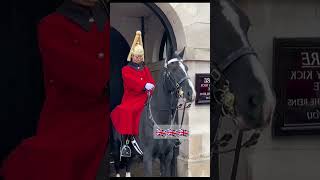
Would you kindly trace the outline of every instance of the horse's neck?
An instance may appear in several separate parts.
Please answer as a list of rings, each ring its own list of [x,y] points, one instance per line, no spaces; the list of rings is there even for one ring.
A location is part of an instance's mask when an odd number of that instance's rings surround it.
[[[151,108],[152,112],[157,118],[155,118],[156,121],[161,123],[168,124],[169,118],[167,117],[170,117],[170,113],[172,112],[172,108],[170,107],[174,106],[175,108],[177,102],[172,102],[172,98],[171,95],[165,87],[165,85],[166,85],[164,80],[163,73],[162,73],[158,81],[158,83],[153,93],[150,104],[151,104]]]
[[[164,86],[164,79],[161,77],[160,77],[157,84],[155,89],[153,93],[151,101],[152,107],[157,107],[157,109],[161,108],[161,106],[165,105],[170,104],[170,95],[166,90]]]

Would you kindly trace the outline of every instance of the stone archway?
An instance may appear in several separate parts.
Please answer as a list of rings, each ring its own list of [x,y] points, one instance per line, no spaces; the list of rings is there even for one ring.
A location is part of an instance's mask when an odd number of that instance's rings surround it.
[[[154,3],[154,4],[157,8],[154,7],[158,13],[159,13],[163,14],[167,22],[165,22],[165,23],[168,28],[169,32],[172,31],[176,42],[176,45],[172,47],[174,47],[179,50],[180,50],[187,46],[185,32],[184,33],[184,28],[179,16],[173,6],[169,3]]]

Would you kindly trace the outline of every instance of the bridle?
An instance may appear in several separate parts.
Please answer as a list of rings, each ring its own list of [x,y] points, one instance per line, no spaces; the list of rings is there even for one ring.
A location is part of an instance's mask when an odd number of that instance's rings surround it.
[[[191,78],[187,75],[182,78],[181,79],[177,81],[171,74],[167,67],[168,65],[174,62],[181,62],[183,61],[178,59],[174,58],[176,59],[172,59],[167,62],[165,62],[165,69],[164,73],[165,75],[168,79],[172,87],[172,90],[170,92],[171,94],[175,94],[177,98],[182,98],[184,94],[181,84],[185,82],[187,80]]]
[[[233,52],[224,59],[220,64],[216,64],[221,71],[222,72],[226,70],[230,65],[242,57],[242,56],[251,55],[257,56],[256,52],[250,47],[242,47]]]
[[[237,115],[235,109],[235,103],[236,99],[234,94],[231,91],[230,87],[230,83],[223,74],[225,70],[242,57],[244,56],[251,55],[257,56],[256,52],[250,47],[243,47],[233,52],[228,56],[219,64],[213,61],[211,63],[212,67],[211,74],[212,81],[211,82],[211,88],[213,96],[214,103],[214,111],[217,113],[214,113],[217,117],[214,118],[219,118],[219,123],[221,117],[227,117],[233,119],[233,123],[237,123],[235,119],[236,115]],[[214,140],[216,140],[216,137],[214,137]],[[217,136],[217,132],[216,135],[214,136]]]
[[[221,118],[226,117],[231,118],[236,125],[237,123],[236,119],[237,114],[235,109],[235,105],[236,97],[232,92],[230,88],[230,83],[223,74],[225,70],[242,57],[244,56],[253,55],[257,57],[256,52],[250,47],[242,47],[233,52],[229,55],[219,64],[211,60],[211,83],[210,88],[212,92],[214,102],[212,102],[211,107],[213,108],[213,112],[211,116],[214,120],[218,120],[216,129],[213,129],[214,133],[213,136],[213,143],[211,143],[211,153],[218,157],[218,154],[227,153],[235,151],[233,166],[232,171],[231,180],[236,179],[237,168],[240,154],[241,147],[249,147],[256,144],[260,135],[260,133],[257,129],[245,143],[241,144],[243,133],[242,129],[239,131],[237,143],[236,147],[228,150],[223,151],[219,151],[218,148],[219,146],[223,147],[227,146],[229,141],[232,139],[232,135],[229,133],[227,133],[217,140],[218,129],[220,128],[221,124]]]
[[[182,62],[182,60],[176,59],[172,59],[170,60],[165,62],[164,68],[165,68],[163,76],[167,80],[169,80],[171,86],[172,86],[169,92],[172,97],[170,98],[172,99],[179,100],[179,98],[183,98],[184,93],[181,85],[187,80],[191,78],[187,75],[178,80],[175,79],[170,72],[167,67],[170,63],[180,61],[178,62]],[[152,95],[150,95],[150,91],[147,92],[148,96],[147,105],[148,118],[153,121],[153,122],[156,127],[156,128],[160,129],[159,125],[156,123],[153,117],[151,107],[151,103]],[[175,117],[178,110],[182,106],[176,106],[174,109],[174,114],[170,113],[170,129],[171,129],[174,123]],[[183,112],[180,127],[181,129],[183,122],[184,118],[185,110],[191,106],[191,103],[187,105],[187,102],[184,102]],[[178,140],[175,144],[175,146],[178,146],[182,143]],[[170,106],[170,110],[174,103],[173,100],[171,100]]]
[[[164,73],[166,77],[167,77],[171,85],[173,90],[169,91],[172,96],[172,100],[175,95],[176,100],[177,98],[178,100],[183,98],[184,92],[181,85],[183,83],[187,80],[191,79],[190,78],[187,74],[179,80],[177,81],[171,74],[167,67],[170,64],[174,62],[183,62],[182,60],[175,58],[170,60],[168,61],[169,62],[165,61],[165,69]],[[183,123],[185,111],[185,109],[190,107],[191,105],[191,103],[187,105],[187,103],[185,100],[183,103],[183,112],[180,127],[181,128]],[[182,104],[179,104],[175,109],[175,110],[174,114],[173,119],[178,109],[181,108]],[[171,100],[171,105],[169,106],[172,106],[173,102]]]
[[[213,94],[213,98],[216,105],[221,106],[221,112],[223,116],[227,116],[233,119],[236,124],[236,122],[234,117],[236,116],[234,104],[235,104],[235,97],[233,93],[231,92],[230,87],[230,83],[225,77],[223,74],[224,71],[236,61],[240,59],[241,57],[249,55],[253,55],[257,56],[256,52],[250,47],[243,47],[233,52],[228,56],[219,64],[218,64],[214,61],[210,62],[212,63],[211,77],[212,79],[211,83]]]

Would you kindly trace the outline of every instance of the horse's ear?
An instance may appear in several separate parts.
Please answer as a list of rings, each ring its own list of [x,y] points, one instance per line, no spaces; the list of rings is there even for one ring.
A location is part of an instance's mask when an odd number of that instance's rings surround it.
[[[184,54],[185,50],[185,46],[182,50],[182,51],[179,52],[176,50],[173,55],[173,58],[183,59]]]
[[[168,66],[167,62],[167,58],[165,58],[164,63],[164,68],[167,68],[167,64]]]
[[[182,51],[178,54],[181,59],[183,59],[184,54],[185,50],[185,46]]]

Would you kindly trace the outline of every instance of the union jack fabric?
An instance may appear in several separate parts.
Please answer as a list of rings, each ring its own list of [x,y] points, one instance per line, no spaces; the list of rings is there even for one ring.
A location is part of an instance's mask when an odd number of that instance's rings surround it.
[[[168,129],[167,132],[168,137],[169,136],[173,136],[173,135],[175,131],[171,129]]]
[[[179,129],[178,131],[178,135],[181,136],[188,136],[189,135],[189,131],[184,129]]]
[[[162,129],[156,129],[156,135],[159,136],[165,136],[166,135],[166,131]]]

